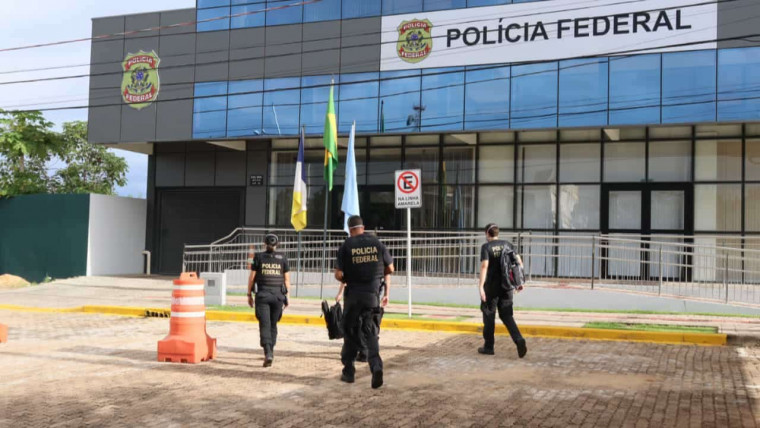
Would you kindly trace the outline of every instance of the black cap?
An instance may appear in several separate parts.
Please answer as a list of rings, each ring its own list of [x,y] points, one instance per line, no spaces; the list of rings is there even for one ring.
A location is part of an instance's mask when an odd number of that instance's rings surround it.
[[[355,215],[348,218],[348,226],[351,230],[352,229],[364,226],[363,221],[361,217],[357,215]]]
[[[273,234],[267,234],[264,241],[266,245],[274,247],[278,244],[279,240],[277,236]]]

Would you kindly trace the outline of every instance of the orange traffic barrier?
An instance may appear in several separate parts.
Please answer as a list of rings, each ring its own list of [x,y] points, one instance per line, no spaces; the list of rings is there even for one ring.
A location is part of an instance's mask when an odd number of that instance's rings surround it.
[[[158,362],[166,362],[198,363],[216,358],[216,339],[209,337],[206,331],[206,323],[204,281],[198,278],[196,273],[182,273],[179,279],[174,281],[171,310],[170,329],[169,335],[162,340],[158,342]]]
[[[8,338],[8,328],[6,325],[0,324],[0,343],[4,343],[8,341],[7,336]]]

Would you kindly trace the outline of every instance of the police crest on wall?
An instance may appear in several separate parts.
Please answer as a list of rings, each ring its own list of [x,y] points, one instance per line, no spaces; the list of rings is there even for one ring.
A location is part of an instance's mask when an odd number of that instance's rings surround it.
[[[411,21],[405,21],[400,24],[398,28],[399,36],[397,47],[398,56],[404,61],[411,63],[419,63],[429,56],[432,51],[433,45],[433,40],[431,36],[433,25],[430,20],[419,20],[415,19]]]
[[[140,51],[137,53],[127,55],[122,64],[123,72],[123,78],[121,87],[122,97],[125,103],[131,107],[139,110],[148,106],[157,99],[160,87],[159,71],[158,70],[160,59],[154,51],[148,52]]]

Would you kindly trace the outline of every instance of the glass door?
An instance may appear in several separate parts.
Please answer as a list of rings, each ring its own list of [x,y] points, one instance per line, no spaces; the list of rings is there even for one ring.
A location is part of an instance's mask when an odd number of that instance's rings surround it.
[[[630,239],[644,243],[616,241],[614,248],[607,250],[607,254],[603,257],[603,273],[610,278],[622,278],[633,277],[643,279],[660,278],[659,247],[655,248],[650,245],[650,241],[682,243],[693,233],[693,185],[682,183],[634,183],[630,184],[606,184],[602,186],[602,206],[601,225],[602,233],[613,237]],[[688,265],[686,256],[666,251],[663,255],[663,278],[683,277],[689,273],[680,266]]]
[[[644,189],[633,186],[618,185],[603,189],[602,204],[603,208],[602,225],[603,234],[613,237],[637,239],[644,228],[644,201],[646,193]],[[621,241],[615,241],[613,248],[607,248],[603,258],[603,271],[607,278],[623,278],[641,277],[642,271],[640,244]]]

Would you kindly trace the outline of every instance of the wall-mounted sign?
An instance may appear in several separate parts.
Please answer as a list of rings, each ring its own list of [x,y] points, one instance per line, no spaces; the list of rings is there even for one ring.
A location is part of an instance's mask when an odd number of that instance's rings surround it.
[[[574,0],[550,0],[537,2],[388,16],[382,17],[382,39],[381,70],[390,70],[545,61],[591,56],[607,56],[624,54],[713,49],[717,48],[718,3],[701,0],[642,0],[636,1],[600,0],[585,2]]]
[[[264,176],[262,175],[251,175],[249,178],[249,186],[255,187],[264,185]]]
[[[135,54],[128,54],[122,64],[123,74],[123,78],[121,87],[122,97],[125,103],[131,107],[139,110],[148,106],[156,100],[158,96],[160,87],[159,68],[160,59],[154,51],[148,52],[140,51]]]

